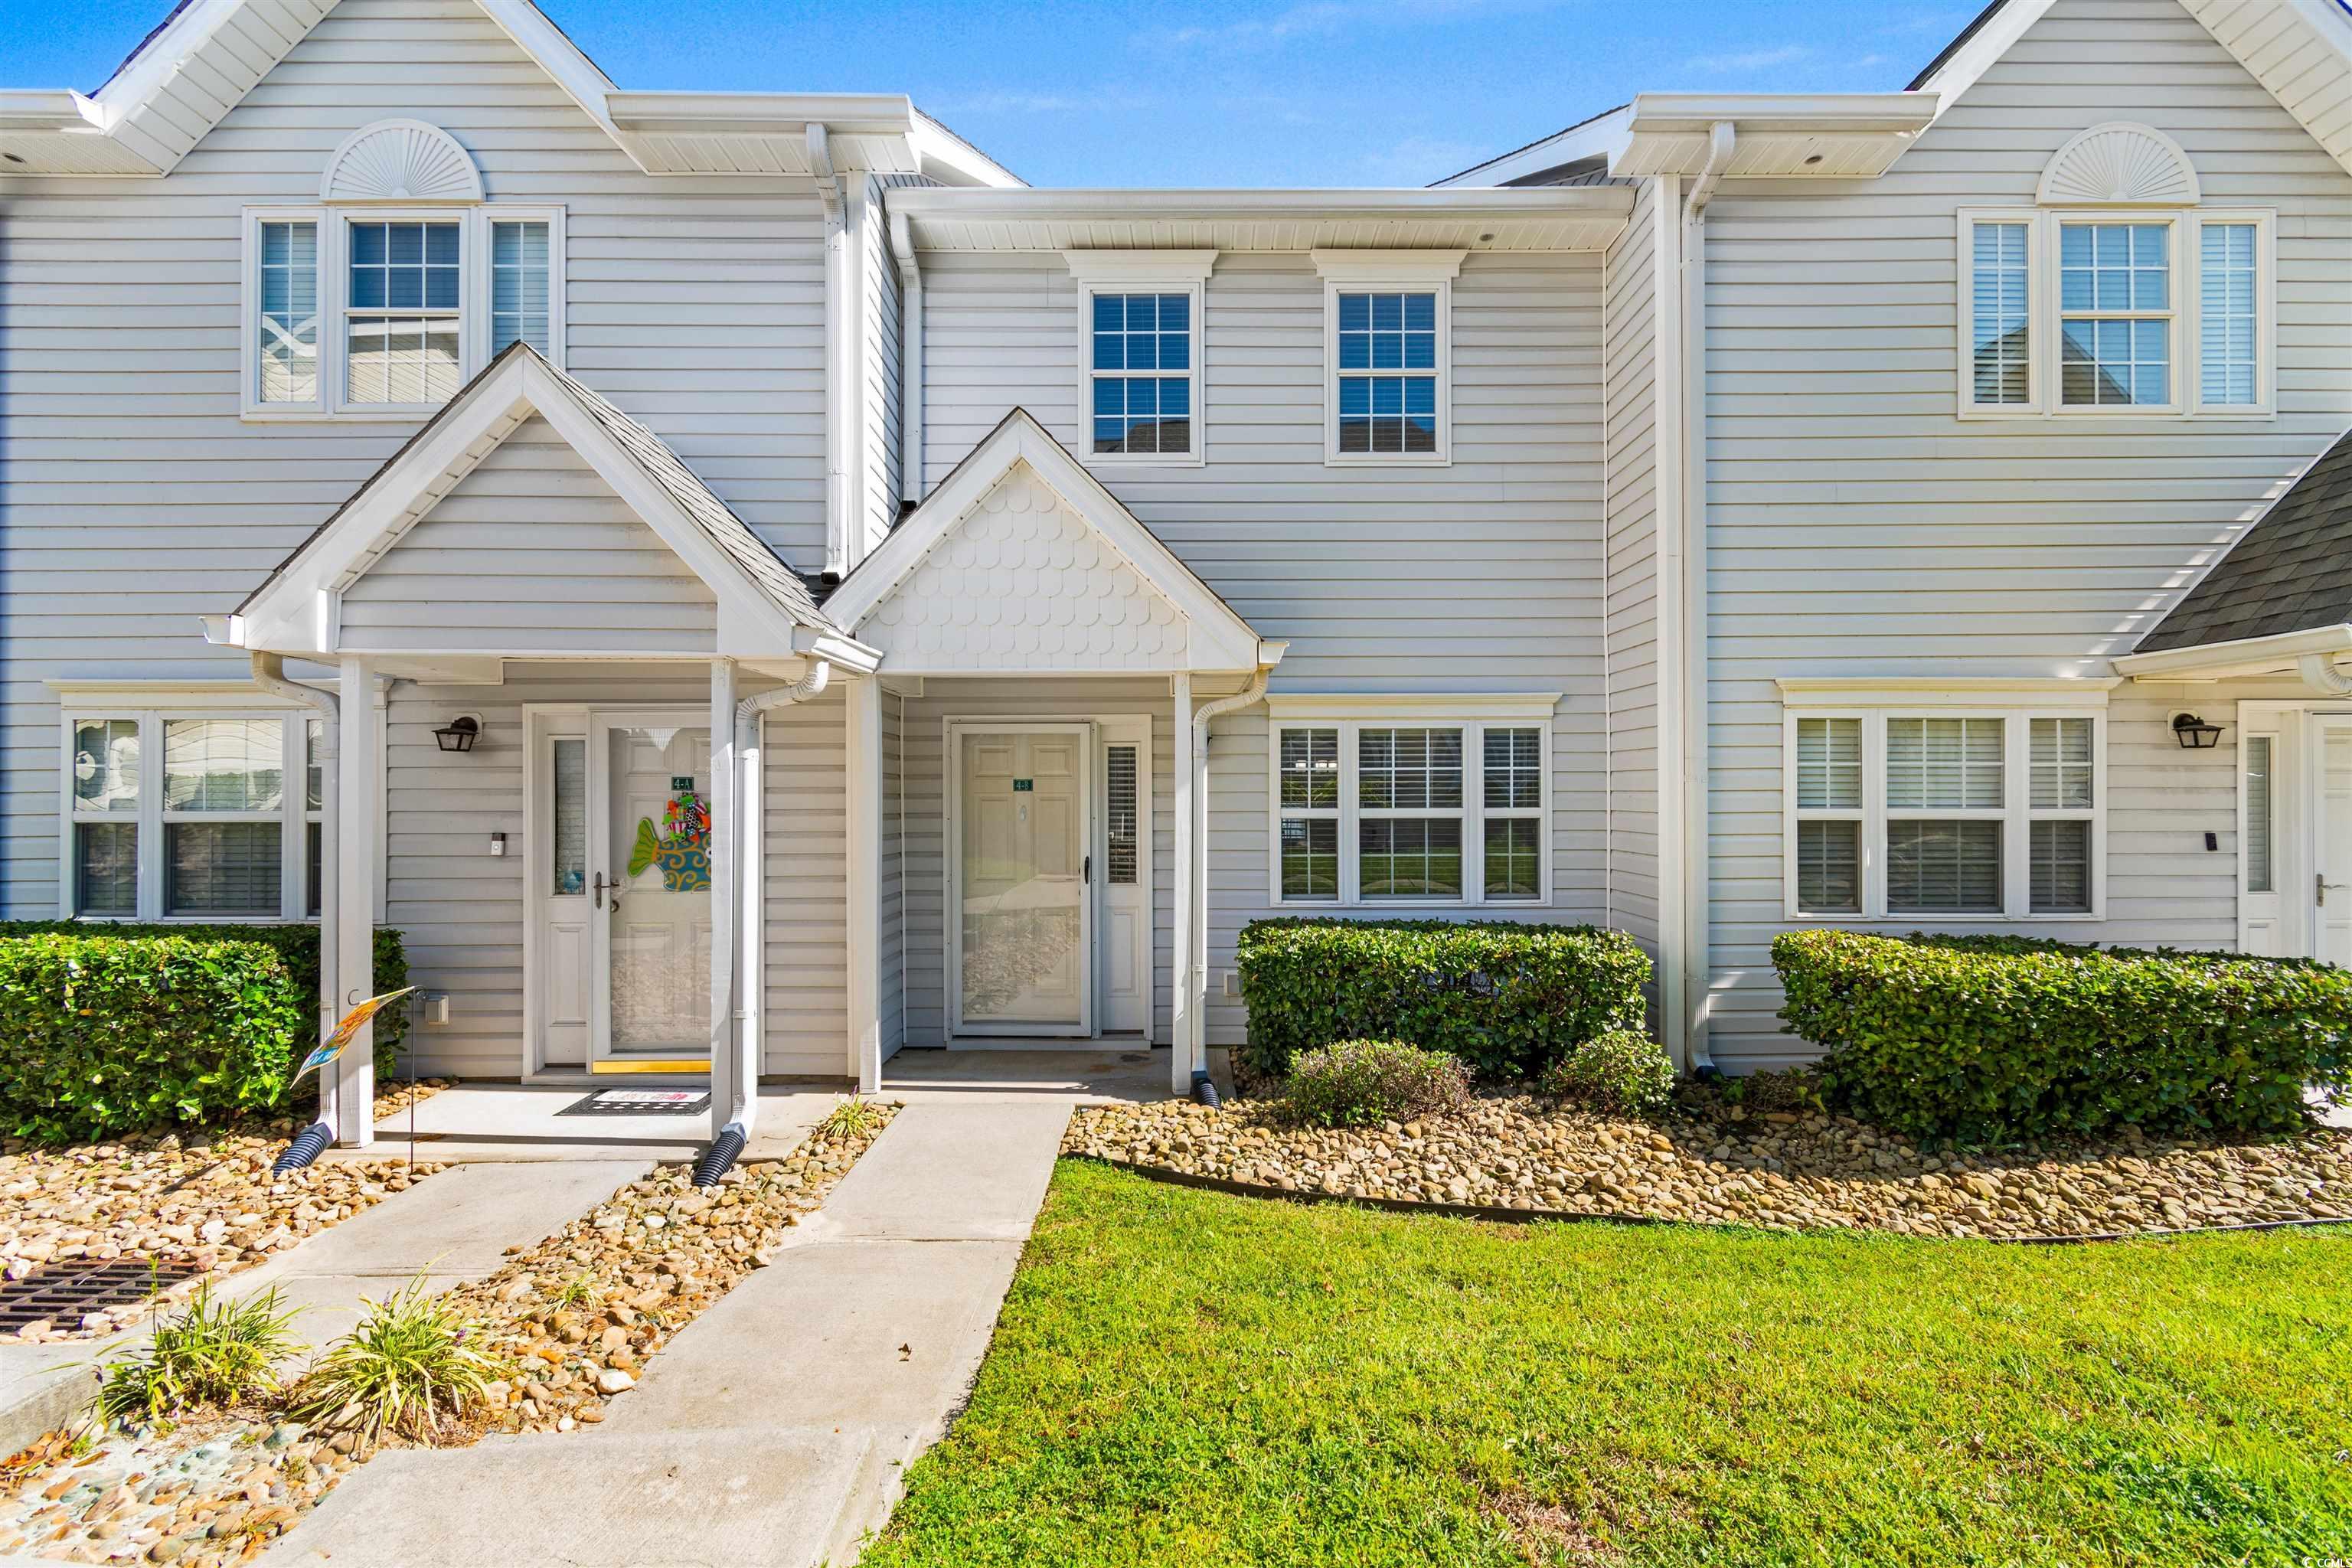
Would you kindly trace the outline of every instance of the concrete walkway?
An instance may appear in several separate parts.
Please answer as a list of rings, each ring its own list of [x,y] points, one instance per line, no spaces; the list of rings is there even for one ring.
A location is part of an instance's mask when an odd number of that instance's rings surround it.
[[[649,1363],[646,1376],[596,1431],[493,1439],[467,1450],[384,1453],[357,1471],[264,1561],[349,1568],[469,1568],[562,1563],[568,1568],[841,1568],[897,1500],[904,1467],[940,1436],[965,1398],[1045,1191],[1071,1108],[1082,1099],[1164,1096],[1165,1056],[909,1052],[893,1061],[886,1093],[907,1107],[772,1266],[751,1276]]]

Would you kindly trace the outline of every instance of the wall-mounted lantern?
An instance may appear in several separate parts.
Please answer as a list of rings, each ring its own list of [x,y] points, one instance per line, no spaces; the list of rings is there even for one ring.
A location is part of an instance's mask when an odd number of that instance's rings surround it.
[[[479,737],[481,729],[479,720],[470,714],[460,714],[433,732],[442,752],[470,753]]]
[[[2208,722],[2199,716],[2185,711],[2174,716],[2171,726],[2179,745],[2184,749],[2211,749],[2216,745],[2221,732],[2221,726]]]

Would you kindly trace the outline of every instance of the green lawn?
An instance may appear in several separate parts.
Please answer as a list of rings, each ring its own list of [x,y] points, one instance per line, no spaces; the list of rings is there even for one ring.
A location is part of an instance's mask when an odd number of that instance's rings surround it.
[[[1573,1224],[1523,1228],[1276,1204],[1175,1189],[1085,1163],[1063,1163],[969,1407],[949,1440],[918,1463],[894,1522],[866,1565],[1722,1563],[2035,1564],[2246,1563],[2321,1567],[2352,1549],[2352,1232],[2304,1231],[2075,1248]]]

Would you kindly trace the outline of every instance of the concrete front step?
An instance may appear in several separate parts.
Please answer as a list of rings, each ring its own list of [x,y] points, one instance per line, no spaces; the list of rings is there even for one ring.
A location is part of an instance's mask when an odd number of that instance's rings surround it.
[[[817,1568],[853,1562],[862,1535],[881,1522],[874,1509],[890,1467],[871,1430],[775,1427],[757,1430],[583,1431],[490,1440],[467,1450],[407,1450],[380,1454],[261,1559],[270,1568],[481,1568],[485,1564],[563,1564],[567,1568]]]

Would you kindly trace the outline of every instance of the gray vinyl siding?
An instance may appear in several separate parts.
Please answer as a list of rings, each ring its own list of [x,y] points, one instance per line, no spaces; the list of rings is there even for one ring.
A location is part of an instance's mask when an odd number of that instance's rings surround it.
[[[905,1043],[917,1047],[944,1045],[949,1026],[945,913],[948,847],[946,731],[950,718],[1070,720],[1146,714],[1151,717],[1152,1010],[1154,1039],[1169,1039],[1173,881],[1172,710],[1167,680],[1144,679],[926,679],[923,696],[904,698],[900,731],[903,758],[898,794],[885,801],[886,834],[892,817],[903,819]],[[886,697],[886,722],[894,700]]]
[[[1203,464],[1188,467],[1096,466],[1096,476],[1265,637],[1290,641],[1273,690],[1379,693],[1562,691],[1554,724],[1553,900],[1546,917],[1593,921],[1602,914],[1603,721],[1600,256],[1473,253],[1453,288],[1454,463],[1445,468],[1331,468],[1324,464],[1324,289],[1305,254],[1226,253],[1204,288]],[[1058,256],[925,253],[926,474],[942,476],[1017,404],[1060,440],[1080,451],[1077,291]],[[1264,710],[1223,720],[1212,747],[1210,1020],[1218,1044],[1239,1037],[1242,1010],[1219,995],[1239,925],[1269,911]]]
[[[1775,676],[2097,676],[2170,605],[2263,501],[2352,422],[2352,180],[2174,0],[2062,0],[1877,183],[1856,189],[1732,182],[1707,212],[1715,1053],[1732,1067],[1785,1059],[1803,1047],[1779,1033],[1768,946],[1781,920],[1780,710]],[[2270,421],[1956,419],[1957,207],[2032,205],[2039,173],[2071,135],[2109,119],[2145,121],[2177,139],[2199,171],[2206,205],[2278,209],[2279,417]],[[2168,706],[2223,707],[2210,686],[2189,701],[2126,686],[2111,708],[2107,921],[2030,929],[2073,938],[2227,946],[2236,934],[2231,857],[2203,851],[2204,830],[2235,842],[2227,766],[2181,753],[2161,729]]]
[[[862,460],[866,549],[893,528],[899,515],[901,370],[901,295],[898,269],[890,249],[881,181],[869,178],[858,265],[863,269],[858,300],[861,319],[857,339],[863,366],[857,415],[864,439]]]
[[[325,162],[349,132],[379,118],[414,116],[444,126],[476,155],[491,200],[563,205],[567,211],[568,368],[667,440],[703,479],[797,567],[823,561],[822,214],[806,179],[647,177],[468,0],[342,0],[164,179],[0,179],[0,361],[6,377],[0,401],[0,575],[9,597],[0,626],[0,912],[42,916],[57,909],[57,710],[45,679],[239,677],[244,656],[205,647],[195,617],[231,609],[415,431],[413,423],[246,424],[238,419],[240,207],[314,205]]]
[[[1609,922],[1635,935],[1655,954],[1659,909],[1658,681],[1656,588],[1657,291],[1654,276],[1657,185],[1647,180],[1640,185],[1629,228],[1606,256],[1604,430],[1607,488],[1605,525],[1608,763],[1607,905]]]
[[[687,722],[708,724],[710,686],[707,665],[516,663],[499,687],[395,685],[387,710],[385,923],[404,931],[414,984],[450,995],[450,1024],[417,1029],[414,1037],[421,1072],[514,1079],[523,1063],[527,762],[525,705],[678,706]],[[764,944],[768,961],[762,1071],[770,1075],[838,1078],[846,1074],[844,707],[839,694],[774,710],[766,718]],[[481,715],[484,737],[470,754],[441,752],[431,731],[460,710]],[[509,854],[489,855],[490,834],[506,833]]]
[[[543,420],[534,416],[495,449],[342,595],[342,644],[352,651],[453,650],[501,654],[609,649],[615,653],[709,652],[715,647],[716,604],[712,591]]]

